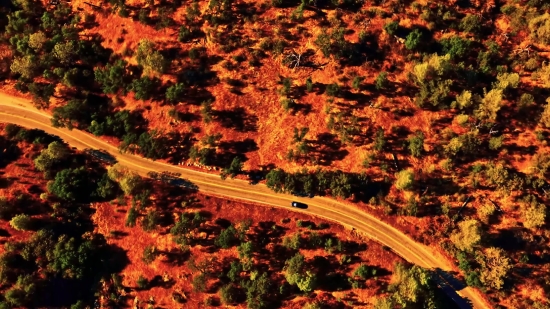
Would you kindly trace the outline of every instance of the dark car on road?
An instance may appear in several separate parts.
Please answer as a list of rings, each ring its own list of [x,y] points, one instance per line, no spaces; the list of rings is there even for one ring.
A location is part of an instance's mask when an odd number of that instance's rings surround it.
[[[308,207],[308,205],[304,203],[293,201],[291,204],[292,208],[293,207],[304,209],[307,209]]]

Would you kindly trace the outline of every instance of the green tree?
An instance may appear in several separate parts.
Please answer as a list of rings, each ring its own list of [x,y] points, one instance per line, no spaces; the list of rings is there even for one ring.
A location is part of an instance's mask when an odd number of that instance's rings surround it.
[[[160,221],[160,217],[157,211],[151,209],[143,219],[141,223],[144,231],[149,232],[155,230]]]
[[[164,57],[157,49],[156,44],[148,40],[144,39],[139,42],[137,50],[136,59],[139,65],[143,66],[145,73],[148,74],[152,72],[163,73],[166,71],[166,67],[167,63]]]
[[[282,192],[286,177],[286,173],[281,169],[272,169],[266,176],[266,186],[272,190],[276,192]]]
[[[388,83],[387,74],[387,72],[383,71],[379,73],[375,81],[375,86],[377,90],[378,90],[382,89],[386,87]]]
[[[82,167],[74,169],[65,169],[57,173],[54,180],[48,183],[48,191],[60,198],[71,201],[83,201],[87,199],[95,189],[90,182],[90,176],[85,167]]]
[[[522,217],[523,225],[527,228],[532,229],[540,227],[544,225],[546,217],[546,213],[547,209],[545,205],[538,202],[536,198],[532,195],[528,195],[523,198],[523,202],[520,209]]]
[[[32,218],[29,216],[25,214],[18,214],[13,217],[10,221],[10,226],[16,230],[21,231],[29,230],[31,228],[32,224]]]
[[[411,267],[407,267],[402,263],[395,263],[392,279],[392,283],[390,287],[390,291],[395,291],[394,298],[404,309],[409,304],[415,304],[421,299],[423,292],[429,287],[430,275],[427,271],[415,265]]]
[[[453,36],[453,37],[442,39],[440,43],[445,54],[449,54],[452,59],[461,58],[465,56],[471,49],[472,41],[468,40],[469,39],[464,39],[458,36]]]
[[[293,285],[297,285],[300,290],[304,292],[312,292],[316,285],[316,276],[312,273],[305,270],[305,260],[304,256],[297,252],[293,257],[286,261],[285,272],[285,278],[289,284]]]
[[[237,235],[237,231],[232,225],[225,229],[224,229],[220,234],[215,240],[215,244],[220,247],[226,249],[230,248],[235,245],[238,239]]]
[[[504,283],[504,279],[509,270],[512,268],[511,261],[506,255],[506,252],[500,248],[491,247],[484,250],[483,254],[478,255],[477,261],[481,266],[481,282],[486,286],[491,287],[497,290],[501,289]]]
[[[115,94],[121,89],[125,90],[129,77],[126,71],[127,62],[121,59],[117,59],[113,64],[109,63],[103,68],[96,68],[94,71],[95,80],[101,85],[102,89],[105,94]]]
[[[547,105],[546,103],[544,110],[541,115],[540,120],[540,122],[544,127],[549,128],[550,128],[550,98],[549,96],[546,100]]]
[[[414,174],[412,170],[402,170],[396,174],[396,180],[395,185],[397,189],[405,191],[412,189],[414,185]]]
[[[4,297],[6,301],[10,304],[14,306],[21,307],[22,305],[23,307],[26,302],[26,295],[25,291],[19,288],[13,287],[5,292]]]
[[[10,68],[13,73],[20,74],[24,78],[28,79],[32,79],[36,74],[38,68],[37,61],[35,57],[31,55],[27,55],[23,57],[15,57],[10,67]]]
[[[147,289],[147,288],[149,284],[149,280],[142,275],[141,274],[136,282],[136,283],[139,289],[143,289],[141,290]]]
[[[171,102],[174,103],[180,102],[182,101],[182,97],[185,91],[185,85],[182,83],[177,83],[167,88],[166,93],[166,99]]]
[[[340,86],[337,84],[338,83],[328,84],[325,90],[325,92],[328,96],[333,97],[338,95],[340,91]]]
[[[312,92],[313,90],[313,83],[311,77],[308,77],[306,80],[306,88],[308,92]]]
[[[399,28],[399,23],[396,21],[393,21],[386,23],[383,27],[386,32],[390,35],[394,35],[397,31]]]
[[[494,150],[498,150],[502,147],[504,138],[504,136],[499,136],[501,137],[491,137],[489,141],[489,149]]]
[[[550,44],[550,13],[546,13],[539,16],[530,19],[528,25],[531,32],[531,36],[537,41],[542,44]]]
[[[68,155],[68,150],[65,145],[59,142],[55,141],[48,145],[48,148],[41,151],[41,153],[36,157],[34,161],[36,169],[43,172],[47,171],[51,169],[53,165],[62,162]]]
[[[242,172],[243,164],[241,160],[237,155],[236,157],[234,157],[229,167],[225,168],[222,173],[225,175],[230,175],[231,178],[233,178]]]
[[[62,64],[67,65],[71,64],[76,57],[78,53],[77,49],[77,45],[75,41],[68,41],[64,42],[56,43],[53,49],[53,53],[55,56]]]
[[[405,47],[410,50],[416,50],[419,46],[422,41],[422,34],[419,29],[415,29],[407,35],[405,43]]]
[[[192,282],[193,290],[197,292],[203,292],[206,290],[207,284],[207,278],[205,274],[201,273],[202,274],[199,274],[194,277]]]
[[[376,133],[375,138],[374,145],[374,149],[377,151],[382,151],[386,143],[384,135],[384,130],[381,128],[379,128]]]
[[[213,112],[212,107],[212,101],[210,100],[206,100],[201,103],[201,113],[204,123],[208,124],[209,123],[212,121]]]
[[[269,277],[268,277],[267,273],[261,273],[263,274],[256,273],[254,277],[250,281],[243,283],[246,290],[247,307],[251,309],[258,309],[265,308],[269,304],[266,299],[272,284]]]
[[[481,28],[482,23],[480,19],[477,15],[473,14],[467,14],[461,21],[459,27],[461,30],[474,34],[478,33],[478,32]]]
[[[481,227],[478,221],[474,219],[462,221],[458,224],[459,230],[453,233],[450,238],[457,248],[461,250],[471,252],[475,246],[476,246],[481,242],[482,236],[482,232]]]
[[[238,247],[239,258],[242,259],[249,259],[251,258],[254,251],[254,245],[252,241],[248,241],[248,242],[243,243],[240,245]]]
[[[364,78],[359,76],[355,76],[353,79],[352,84],[353,89],[358,90],[360,89],[361,85],[362,81],[363,83]]]
[[[120,179],[119,184],[121,188],[126,195],[130,195],[136,192],[136,190],[142,186],[143,181],[142,179],[137,173],[133,172],[126,172]]]
[[[241,273],[243,270],[242,264],[241,262],[237,260],[238,261],[233,261],[230,266],[230,268],[227,274],[228,278],[232,281],[230,282],[238,282],[240,278],[241,274]]]
[[[408,147],[410,152],[413,157],[420,157],[422,154],[424,150],[424,136],[422,132],[421,131],[417,131],[414,136],[409,137],[408,142]]]
[[[481,101],[481,103],[476,111],[476,116],[481,119],[485,119],[491,121],[496,121],[498,111],[502,108],[503,89],[492,89],[492,90],[485,94],[485,95]]]
[[[359,267],[354,271],[353,275],[361,278],[365,280],[369,278],[371,274],[371,272],[370,268],[366,265],[362,263],[361,263]]]
[[[138,215],[139,215],[135,207],[131,207],[128,212],[127,217],[125,222],[125,226],[129,227],[133,227],[135,226]]]
[[[48,40],[48,39],[45,33],[41,31],[37,31],[39,32],[34,33],[29,36],[29,40],[28,45],[32,48],[37,52],[39,52],[44,47]]]
[[[157,87],[160,83],[157,78],[151,78],[144,76],[133,80],[128,89],[134,92],[134,98],[137,100],[149,100],[152,96]]]
[[[220,289],[220,298],[221,302],[225,305],[230,305],[236,303],[237,299],[237,291],[233,285],[231,284],[227,284]]]
[[[149,245],[145,247],[143,252],[142,261],[147,264],[150,264],[156,259],[157,255],[156,249],[154,246],[150,245]]]

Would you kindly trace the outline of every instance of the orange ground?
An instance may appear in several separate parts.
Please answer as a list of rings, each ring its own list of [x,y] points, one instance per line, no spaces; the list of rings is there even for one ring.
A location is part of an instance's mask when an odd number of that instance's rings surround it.
[[[124,271],[123,285],[130,287],[135,287],[137,278],[141,275],[148,279],[167,273],[178,282],[168,290],[158,286],[146,291],[131,291],[132,301],[135,294],[142,300],[149,299],[152,295],[159,306],[167,308],[174,306],[171,296],[172,291],[184,291],[189,300],[183,307],[195,308],[201,305],[208,294],[197,293],[193,292],[191,283],[192,275],[186,265],[179,266],[169,263],[164,256],[158,257],[151,265],[146,265],[141,259],[144,247],[148,245],[155,245],[161,252],[176,250],[177,245],[172,242],[172,236],[165,233],[166,229],[161,228],[157,232],[149,233],[144,232],[140,226],[129,228],[124,226],[128,206],[117,206],[116,202],[111,204],[105,203],[92,205],[96,210],[93,220],[97,225],[96,231],[106,236],[109,244],[114,244],[126,250],[131,263]],[[211,222],[218,218],[223,218],[233,222],[238,222],[249,218],[253,220],[253,227],[260,222],[272,222],[286,229],[286,235],[292,235],[299,230],[303,233],[307,233],[308,228],[297,228],[296,220],[312,221],[319,225],[322,221],[308,216],[279,209],[256,205],[246,204],[215,197],[210,197],[197,194],[200,206],[185,208],[189,211],[204,211],[214,214]],[[319,232],[332,234],[342,240],[351,240],[367,244],[367,249],[356,254],[365,264],[391,270],[393,264],[402,259],[383,249],[381,245],[353,234],[352,232],[334,224],[330,224],[330,228]],[[345,292],[335,292],[331,295],[324,292],[322,298],[334,299],[343,297],[351,292],[356,295],[351,297],[355,302],[369,304],[377,294],[380,284],[389,282],[389,276],[383,276],[374,281],[370,279],[366,289],[353,290]],[[236,248],[219,250],[214,254],[218,260],[228,257],[238,257]],[[283,308],[301,308],[308,298],[300,297],[284,303]],[[214,256],[204,252],[206,248],[200,246],[192,247],[191,253],[199,260],[205,256]],[[322,248],[315,250],[301,250],[307,259],[318,255],[323,256],[327,254]],[[115,230],[127,236],[118,237],[110,236]],[[350,275],[357,266],[350,266]],[[290,219],[289,223],[282,223],[284,218]],[[244,304],[236,308],[246,308]],[[342,254],[334,254],[338,257]]]

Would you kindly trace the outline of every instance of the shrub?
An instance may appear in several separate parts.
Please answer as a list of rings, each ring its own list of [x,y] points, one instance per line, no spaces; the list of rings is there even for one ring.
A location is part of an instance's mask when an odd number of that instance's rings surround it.
[[[523,93],[520,98],[518,104],[518,108],[521,110],[530,106],[534,103],[534,98],[532,94],[527,93]]]
[[[501,137],[494,137],[490,138],[489,143],[489,148],[492,150],[497,150],[501,148],[503,143],[504,136],[499,136]]]
[[[149,282],[147,278],[143,277],[141,274],[136,283],[139,289],[146,289],[148,286]]]
[[[336,83],[332,83],[334,84],[327,85],[325,92],[328,96],[334,97],[335,96],[339,94],[340,88],[338,84]]]
[[[154,246],[150,245],[149,245],[145,247],[143,253],[142,261],[147,264],[151,264],[156,258],[157,256],[156,249]]]
[[[188,42],[192,37],[192,30],[189,28],[183,25],[182,25],[179,30],[178,35],[178,41],[181,42]]]
[[[537,41],[542,44],[550,44],[550,14],[548,13],[543,14],[543,15],[533,18],[529,22],[529,28],[531,32],[531,36]]]
[[[362,263],[361,263],[359,267],[354,271],[353,275],[356,276],[357,276],[365,280],[369,278],[371,273],[370,268],[366,265]]]
[[[549,128],[550,128],[550,96],[546,101],[547,103],[544,110],[541,115],[540,122],[544,127]]]
[[[159,214],[154,210],[150,210],[147,214],[143,219],[142,222],[142,226],[143,230],[147,232],[155,230],[157,225],[159,224],[160,218]]]
[[[464,251],[472,251],[474,247],[481,242],[482,234],[481,227],[478,221],[474,219],[470,220],[462,221],[458,223],[459,231],[452,234],[450,238],[457,248]]]
[[[476,15],[470,14],[468,14],[461,20],[459,28],[464,31],[475,34],[476,33],[480,30],[481,26],[481,22],[480,18]]]
[[[129,227],[133,227],[135,226],[138,215],[138,213],[135,207],[131,207],[128,212],[125,224],[125,226]]]
[[[415,135],[408,138],[408,147],[413,157],[420,157],[424,149],[424,136],[422,132],[421,131],[417,131]]]
[[[399,23],[396,21],[392,21],[387,23],[386,23],[383,28],[389,35],[394,35],[397,31],[399,27]]]
[[[237,297],[237,291],[233,286],[232,284],[230,284],[223,286],[220,290],[220,299],[222,303],[226,305],[230,305],[236,303]]]
[[[422,40],[422,34],[418,29],[414,29],[412,32],[407,35],[405,43],[405,47],[410,50],[414,50],[417,49],[420,44]]]
[[[29,230],[31,228],[32,222],[32,218],[29,216],[25,214],[19,214],[15,216],[10,220],[10,225],[15,229],[19,231]]]
[[[311,77],[308,77],[306,80],[306,88],[308,92],[312,92],[313,90],[313,83]]]
[[[376,89],[380,90],[381,89],[385,88],[387,85],[387,72],[383,71],[381,72],[380,72],[376,79],[375,84]]]
[[[454,36],[450,38],[442,39],[440,42],[442,46],[442,49],[445,54],[449,54],[451,58],[461,58],[465,56],[470,49],[472,43],[470,40],[464,39],[458,36]]]
[[[413,187],[414,183],[414,173],[410,170],[403,170],[396,174],[396,180],[395,184],[397,189],[402,190],[409,190]]]
[[[469,116],[465,114],[462,114],[455,116],[454,121],[458,124],[462,126],[464,126],[468,123],[469,117]]]

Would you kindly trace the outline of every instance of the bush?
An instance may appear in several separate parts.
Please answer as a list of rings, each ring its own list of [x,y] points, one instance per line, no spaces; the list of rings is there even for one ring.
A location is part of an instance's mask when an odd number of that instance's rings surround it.
[[[159,224],[160,218],[159,214],[154,210],[150,210],[147,214],[143,219],[142,222],[142,226],[143,230],[147,232],[155,230],[158,224]]]
[[[397,21],[393,21],[385,24],[383,28],[389,35],[394,35],[397,31],[399,27],[399,23]]]
[[[157,256],[156,249],[154,246],[150,245],[148,245],[148,246],[144,248],[143,254],[142,261],[147,264],[151,264],[156,258]]]
[[[442,49],[445,54],[449,54],[451,58],[455,59],[456,58],[461,58],[465,56],[470,49],[472,43],[470,40],[464,39],[458,36],[454,36],[450,38],[442,39],[440,42],[442,46]]]
[[[143,277],[141,274],[136,283],[139,289],[146,289],[148,286],[149,282],[147,278]]]
[[[492,150],[497,150],[501,148],[503,143],[504,136],[499,136],[501,137],[494,137],[490,138],[489,143],[489,148]]]
[[[181,102],[181,100],[185,90],[185,85],[182,83],[178,83],[176,84],[171,86],[167,88],[166,93],[166,99],[171,102],[174,103]]]
[[[327,95],[332,97],[337,96],[340,90],[340,88],[338,84],[336,83],[332,83],[334,84],[327,85],[325,92]]]
[[[19,214],[15,216],[10,220],[10,226],[15,229],[19,231],[29,230],[31,228],[32,222],[32,218],[29,216],[25,214]]]
[[[193,286],[193,290],[197,292],[203,292],[206,290],[207,284],[207,278],[205,274],[199,274],[193,278],[192,284]]]
[[[396,180],[395,184],[397,189],[402,190],[409,190],[413,187],[414,183],[414,173],[410,170],[403,170],[396,174]]]
[[[418,29],[414,29],[412,32],[407,35],[405,43],[405,47],[410,50],[414,50],[417,49],[420,44],[422,40],[422,34]]]
[[[424,136],[422,132],[421,131],[417,131],[414,136],[409,137],[408,142],[408,147],[413,157],[419,157],[421,156],[423,151],[424,151]]]
[[[459,28],[464,31],[475,34],[476,33],[481,29],[481,22],[480,18],[476,15],[470,14],[468,14],[461,20]]]
[[[387,85],[388,80],[387,79],[387,72],[383,71],[381,72],[380,72],[376,79],[375,84],[376,89],[379,90],[385,88]]]
[[[306,88],[308,92],[312,92],[313,90],[313,83],[311,77],[308,77],[306,80]]]
[[[125,224],[125,226],[129,227],[133,227],[135,226],[138,215],[138,213],[135,207],[131,207],[128,212]]]
[[[353,77],[352,86],[355,90],[359,90],[362,82],[364,79],[365,78],[358,76]]]
[[[222,303],[226,305],[230,305],[236,303],[237,297],[237,291],[233,286],[232,284],[230,284],[223,286],[220,290],[220,299]]]
[[[531,36],[537,41],[542,44],[550,44],[550,14],[548,13],[543,14],[543,15],[533,18],[529,22],[529,28],[531,32]]]
[[[356,276],[357,276],[365,280],[369,278],[371,273],[370,268],[366,265],[362,263],[361,263],[359,267],[354,271],[353,275]]]

